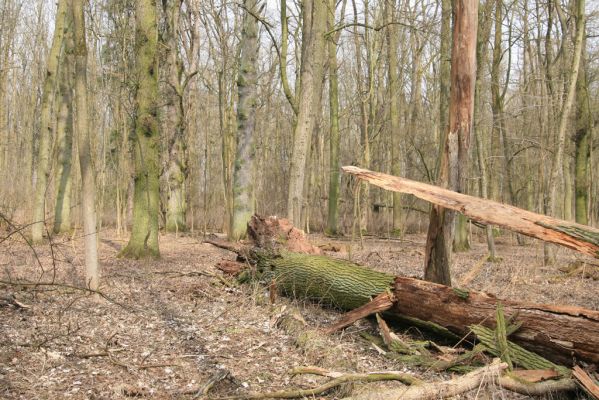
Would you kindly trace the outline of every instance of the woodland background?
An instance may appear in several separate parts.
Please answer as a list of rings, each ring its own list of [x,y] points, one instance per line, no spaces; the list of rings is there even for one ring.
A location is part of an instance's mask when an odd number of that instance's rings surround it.
[[[302,13],[308,3],[270,1],[255,5],[206,0],[156,3],[158,41],[159,89],[158,114],[160,122],[160,226],[167,225],[167,204],[177,189],[184,223],[177,230],[227,231],[232,208],[232,184],[237,130],[238,86],[244,10],[250,5],[259,12],[255,118],[254,202],[257,213],[284,215],[288,214],[288,190],[302,58]],[[466,192],[545,213],[550,195],[550,170],[559,147],[565,151],[558,181],[558,217],[595,225],[599,217],[595,126],[599,115],[599,89],[598,2],[587,3],[585,37],[574,108],[570,114],[564,143],[558,141],[559,121],[572,71],[577,1],[525,1],[483,0],[479,5],[478,58],[474,132],[466,178]],[[345,0],[324,5],[328,15],[326,26],[313,28],[325,32],[327,47],[323,54],[310,53],[310,61],[322,57],[322,96],[318,96],[305,168],[300,168],[305,183],[300,226],[311,231],[327,231],[330,176],[338,167],[331,164],[333,117],[338,124],[340,165],[357,165],[426,182],[435,182],[446,111],[448,58],[441,33],[450,1],[391,1]],[[49,176],[44,190],[47,230],[69,231],[80,218],[80,171],[76,168],[70,114],[69,45],[59,47],[57,83],[51,100],[47,170],[40,169],[44,130],[39,119],[43,112],[44,83],[57,15],[55,2],[3,0],[0,13],[0,194],[2,213],[12,220],[30,224],[40,172]],[[126,235],[132,221],[136,100],[139,77],[136,71],[135,2],[124,0],[93,1],[85,6],[91,159],[96,180],[99,231],[107,225]],[[364,189],[358,197],[354,180],[342,175],[338,200],[339,226],[328,226],[330,233],[356,233],[356,218],[362,231],[388,234],[426,230],[428,206],[405,196],[400,203],[394,223],[393,195],[376,188]],[[177,172],[171,167],[174,146],[181,153]],[[330,113],[332,101],[338,101],[338,117]],[[331,90],[333,80],[338,82],[335,92]]]

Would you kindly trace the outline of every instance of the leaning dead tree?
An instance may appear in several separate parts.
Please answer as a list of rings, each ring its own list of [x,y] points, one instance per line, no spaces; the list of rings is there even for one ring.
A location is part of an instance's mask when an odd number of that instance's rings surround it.
[[[355,310],[362,307],[371,313],[383,311],[410,323],[434,329],[449,335],[468,336],[472,334],[471,326],[475,325],[495,329],[495,315],[498,304],[502,305],[505,314],[511,325],[519,327],[510,336],[510,340],[555,362],[570,365],[576,360],[583,360],[599,364],[599,312],[576,307],[568,307],[520,302],[513,299],[500,300],[491,295],[480,292],[462,290],[407,277],[397,277],[343,260],[320,255],[319,249],[309,244],[303,236],[303,232],[295,228],[286,220],[274,217],[264,218],[254,216],[248,225],[248,235],[254,242],[249,246],[216,242],[211,243],[236,252],[240,257],[256,266],[256,272],[262,280],[286,294],[316,301],[346,310]],[[387,292],[388,297],[381,296]]]
[[[535,238],[567,247],[592,256],[599,259],[599,229],[539,214],[512,206],[455,192],[432,185],[352,166],[348,166],[341,168],[346,172],[356,176],[376,186],[396,192],[411,194],[421,199],[443,207],[457,211],[476,221],[486,224],[491,224]]]

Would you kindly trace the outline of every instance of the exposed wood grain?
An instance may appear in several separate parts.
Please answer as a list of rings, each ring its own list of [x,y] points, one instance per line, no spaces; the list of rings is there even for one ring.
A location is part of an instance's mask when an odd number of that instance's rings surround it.
[[[494,225],[545,241],[561,245],[595,257],[599,259],[599,229],[554,218],[490,200],[475,197],[459,193],[432,185],[352,166],[346,166],[341,169],[346,172],[365,180],[374,185],[388,190],[410,194],[427,201],[459,212],[478,222]]]

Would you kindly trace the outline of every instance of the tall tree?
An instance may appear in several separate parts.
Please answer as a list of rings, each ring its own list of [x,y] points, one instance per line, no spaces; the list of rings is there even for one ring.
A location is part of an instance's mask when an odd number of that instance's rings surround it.
[[[455,17],[453,30],[451,68],[451,90],[449,110],[449,124],[445,141],[440,170],[439,183],[446,187],[459,192],[464,189],[469,147],[473,120],[473,113],[476,71],[476,54],[478,11],[478,0],[458,0],[453,3]],[[454,225],[454,212],[433,205],[431,212],[425,252],[425,279],[431,281],[451,286],[450,265]]]
[[[582,57],[577,79],[576,98],[576,130],[574,135],[575,153],[575,219],[577,223],[588,225],[589,164],[590,154],[590,144],[592,125],[592,116],[590,108],[590,102],[586,69],[588,62],[584,44],[581,57]]]
[[[181,59],[178,43],[180,31],[179,24],[181,0],[162,2],[165,19],[165,28],[161,43],[165,47],[163,63],[166,83],[164,90],[167,101],[166,108],[164,129],[168,134],[168,158],[166,170],[167,192],[166,217],[165,229],[171,232],[186,231],[188,160],[188,154],[185,133],[184,92],[191,75],[186,75],[183,63]]]
[[[328,34],[327,39],[328,71],[329,87],[329,109],[330,129],[329,133],[330,137],[329,148],[329,182],[328,203],[327,224],[326,233],[333,236],[338,234],[338,220],[339,212],[338,208],[339,200],[340,172],[340,138],[339,115],[339,90],[338,73],[337,50],[337,43],[339,39],[339,34]],[[330,31],[334,30],[335,22],[336,0],[330,0],[327,15],[327,29]],[[341,15],[344,15],[346,0],[344,0]]]
[[[41,116],[37,168],[37,179],[35,189],[33,208],[33,223],[31,227],[31,238],[34,243],[40,243],[43,239],[43,234],[45,223],[45,204],[48,181],[50,170],[50,149],[52,141],[54,129],[54,103],[56,91],[56,78],[58,71],[61,49],[63,41],[65,26],[65,21],[68,9],[67,0],[58,0],[58,10],[57,8],[54,34],[50,51],[47,62],[46,73],[43,88],[41,103]]]
[[[560,116],[555,153],[552,164],[549,184],[548,209],[548,214],[555,217],[558,210],[558,189],[561,177],[563,173],[564,165],[563,159],[566,142],[566,133],[570,119],[570,114],[574,101],[579,71],[584,40],[585,26],[585,0],[572,0],[576,2],[576,30],[572,62],[568,82],[568,88],[561,112]],[[544,260],[545,264],[551,264],[555,263],[556,254],[554,246],[546,243],[544,245]]]
[[[68,232],[71,228],[71,210],[72,162],[73,130],[73,117],[72,113],[73,105],[72,93],[73,89],[73,54],[74,48],[72,28],[68,28],[65,33],[62,59],[59,70],[58,105],[58,110],[56,127],[57,167],[55,172],[56,188],[56,197],[53,229],[54,233]],[[72,25],[73,21],[69,19],[66,26]],[[72,17],[72,13],[68,12],[68,16]]]
[[[493,0],[485,0],[479,9],[478,29],[477,40],[477,64],[474,112],[474,136],[476,148],[477,158],[480,173],[479,186],[479,190],[481,197],[488,198],[489,179],[486,154],[484,150],[483,135],[483,127],[481,122],[483,118],[483,69],[487,61],[488,44],[490,36],[492,22],[491,13],[493,6]],[[492,225],[486,225],[485,228],[489,255],[488,259],[493,262],[496,258],[495,243]]]
[[[243,20],[241,40],[241,49],[237,84],[238,88],[237,123],[237,144],[233,180],[234,207],[232,225],[229,230],[229,239],[238,240],[245,236],[247,229],[247,224],[254,212],[254,169],[255,147],[254,143],[256,119],[257,97],[257,59],[259,50],[258,33],[258,20],[260,11],[257,0],[244,0],[244,6],[245,10]]]
[[[135,180],[132,230],[129,242],[121,252],[121,256],[138,259],[145,257],[156,258],[160,256],[158,241],[160,150],[158,111],[158,79],[156,0],[136,0],[136,24],[135,51],[137,79],[137,89],[135,97],[136,111],[135,117],[134,158],[135,167],[134,180]]]
[[[401,176],[400,119],[400,106],[401,86],[398,62],[399,33],[397,27],[393,22],[396,15],[396,4],[395,0],[385,0],[384,8],[386,28],[387,51],[387,61],[389,93],[389,114],[391,137],[391,174],[395,176]],[[392,233],[398,236],[401,232],[402,220],[401,205],[401,193],[393,192],[393,199]]]
[[[72,0],[71,8],[73,15],[74,55],[75,61],[75,83],[74,87],[76,110],[76,134],[82,183],[82,201],[83,229],[85,240],[85,254],[86,284],[93,290],[97,290],[99,283],[99,276],[97,250],[98,235],[96,221],[95,191],[95,175],[92,163],[92,156],[88,117],[89,110],[88,106],[87,71],[87,49],[85,31],[84,6],[83,0]]]
[[[302,28],[302,39],[300,77],[300,91],[301,95],[299,99],[297,121],[294,132],[293,150],[291,160],[287,208],[288,218],[294,223],[299,225],[301,220],[301,213],[304,202],[304,185],[308,153],[312,135],[317,119],[317,113],[321,111],[317,108],[318,100],[322,92],[322,80],[324,66],[325,44],[324,32],[326,27],[327,12],[325,0],[304,0],[302,14],[303,21]]]

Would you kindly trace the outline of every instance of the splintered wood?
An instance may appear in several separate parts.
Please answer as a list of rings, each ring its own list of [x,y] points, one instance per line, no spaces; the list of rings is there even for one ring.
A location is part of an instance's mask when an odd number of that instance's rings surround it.
[[[459,193],[439,187],[403,178],[352,166],[344,166],[342,170],[374,185],[391,191],[410,194],[437,205],[457,211],[470,218],[481,223],[494,225],[545,241],[564,246],[595,257],[599,259],[599,229],[538,214],[512,206],[493,201]]]

